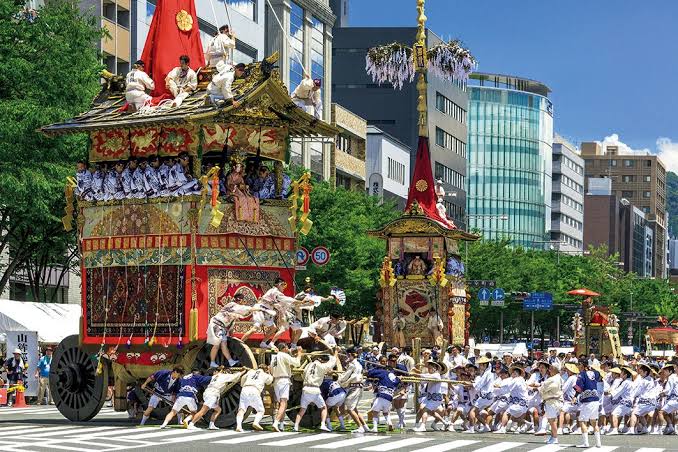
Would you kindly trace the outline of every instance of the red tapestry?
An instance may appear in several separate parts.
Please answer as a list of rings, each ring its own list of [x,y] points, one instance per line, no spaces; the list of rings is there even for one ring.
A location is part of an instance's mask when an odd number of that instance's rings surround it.
[[[90,157],[91,162],[118,160],[128,159],[129,155],[129,135],[127,129],[116,129],[112,130],[108,130],[92,132],[90,135],[91,140]]]
[[[192,155],[197,155],[197,150],[199,141],[198,134],[198,127],[191,125],[171,127],[163,127],[160,136],[159,156],[175,156],[182,152],[187,152]]]
[[[157,153],[160,134],[160,128],[148,127],[150,128],[143,128],[131,129],[130,133],[131,155],[135,157],[147,157]]]
[[[229,147],[233,146],[233,141],[236,134],[236,128],[227,125],[217,124],[207,125],[202,127],[203,133],[203,142],[202,146],[203,152],[217,151],[221,153],[228,136]]]
[[[119,335],[122,327],[122,334],[146,337],[152,336],[154,331],[156,336],[176,336],[183,335],[184,315],[184,266],[140,266],[138,267],[109,267],[86,270],[86,287],[87,335],[98,336],[105,334],[109,336]]]
[[[288,133],[287,128],[276,128],[251,126],[236,124],[215,124],[203,126],[203,132],[204,136],[202,148],[204,152],[216,151],[221,152],[228,137],[228,148],[255,155],[259,154],[264,157],[281,161],[285,161],[287,146],[286,141]]]

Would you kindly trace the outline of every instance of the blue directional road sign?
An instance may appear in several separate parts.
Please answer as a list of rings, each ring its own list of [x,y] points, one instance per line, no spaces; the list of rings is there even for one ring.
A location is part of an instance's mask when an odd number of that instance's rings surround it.
[[[492,291],[492,298],[491,305],[497,307],[502,307],[504,306],[505,294],[504,290],[501,288],[497,288]]]
[[[523,301],[523,308],[526,310],[548,310],[552,309],[553,303],[553,298],[551,293],[545,292],[535,292],[530,294],[530,296]]]
[[[491,291],[489,289],[482,287],[478,292],[478,298],[480,302],[479,304],[483,306],[488,306],[491,295]]]

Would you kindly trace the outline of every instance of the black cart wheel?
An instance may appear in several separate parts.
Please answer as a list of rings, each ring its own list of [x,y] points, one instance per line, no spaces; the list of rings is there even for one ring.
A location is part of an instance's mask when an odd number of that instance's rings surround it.
[[[236,425],[236,416],[239,404],[241,388],[240,384],[236,384],[221,397],[220,403],[222,411],[215,423],[219,428],[230,428]],[[237,338],[228,337],[228,348],[233,358],[239,361],[236,367],[244,366],[242,367],[256,368],[256,361],[254,356],[249,347]],[[213,346],[209,344],[205,344],[202,349],[198,354],[195,361],[195,366],[201,370],[208,369],[210,365],[210,352]],[[225,367],[229,367],[228,363],[221,352],[217,354],[216,362]]]
[[[301,421],[300,426],[306,428],[316,428],[320,426],[321,420],[321,410],[314,405],[310,405],[307,409]],[[298,346],[302,347],[305,353],[325,351],[332,354],[330,347],[323,341],[317,341],[309,337],[298,340]],[[290,399],[288,403],[288,407],[296,407],[300,405],[303,388],[303,376],[298,380],[293,378],[290,390]],[[288,410],[288,418],[294,422],[299,409]]]
[[[102,371],[97,375],[98,361],[79,347],[79,336],[71,335],[62,340],[54,352],[49,377],[50,391],[57,407],[61,414],[71,421],[88,421],[98,414],[106,399],[109,379],[109,366],[107,362],[102,362]]]

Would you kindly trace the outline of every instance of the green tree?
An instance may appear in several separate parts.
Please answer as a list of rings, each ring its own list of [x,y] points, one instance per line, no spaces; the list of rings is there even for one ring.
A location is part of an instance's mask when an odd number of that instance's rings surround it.
[[[19,269],[30,275],[34,298],[46,300],[40,289],[46,269],[55,265],[67,269],[73,262],[74,236],[63,233],[61,222],[64,205],[63,190],[66,176],[73,174],[76,160],[86,157],[87,138],[83,136],[48,138],[37,131],[41,126],[63,120],[85,111],[99,88],[100,65],[97,44],[102,35],[96,18],[81,14],[75,1],[53,0],[38,10],[37,18],[30,20],[19,14],[24,1],[0,0],[0,115],[3,119],[0,125],[0,222],[1,237],[0,253],[11,257],[0,270],[0,292],[6,287],[10,276]]]
[[[308,236],[300,236],[299,244],[311,251],[315,246],[326,246],[332,255],[328,264],[320,267],[309,261],[306,271],[297,272],[296,280],[299,290],[303,290],[305,277],[310,277],[318,294],[328,295],[331,287],[339,287],[345,291],[347,298],[346,304],[342,307],[324,304],[317,311],[319,316],[333,309],[353,319],[373,314],[378,288],[379,271],[386,252],[385,241],[367,236],[367,231],[378,228],[401,214],[392,204],[379,205],[377,198],[358,192],[349,191],[342,188],[333,189],[326,183],[316,183],[311,194],[311,216],[313,226]]]
[[[609,307],[613,313],[637,311],[647,315],[664,315],[670,319],[678,317],[678,299],[667,280],[640,278],[633,273],[625,273],[618,264],[619,258],[616,254],[609,257],[605,248],[590,249],[588,255],[582,256],[561,254],[552,251],[529,250],[511,246],[510,241],[479,241],[468,245],[467,267],[469,279],[493,279],[507,292],[551,292],[556,304],[576,305],[581,302],[581,297],[569,296],[566,291],[584,287],[602,294],[594,300],[596,304]],[[477,338],[487,336],[498,339],[499,309],[479,307],[477,300],[477,290],[472,292],[471,319],[471,333]],[[550,311],[535,312],[535,338],[555,337],[556,317],[560,315],[561,334],[571,335],[570,324],[573,311],[556,308]],[[530,335],[530,313],[523,311],[519,304],[509,301],[509,306],[504,309],[504,339],[527,339]]]

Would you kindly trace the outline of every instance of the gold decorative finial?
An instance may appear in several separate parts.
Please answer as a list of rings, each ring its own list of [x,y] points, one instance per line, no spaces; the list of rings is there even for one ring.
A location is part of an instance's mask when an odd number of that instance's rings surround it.
[[[427,114],[427,98],[426,94],[427,90],[426,74],[427,70],[427,53],[425,28],[427,17],[425,16],[424,9],[425,0],[417,0],[418,24],[417,41],[413,48],[414,66],[419,74],[416,86],[418,94],[417,110],[419,114],[418,122],[419,128],[419,136],[425,137],[428,136]]]

